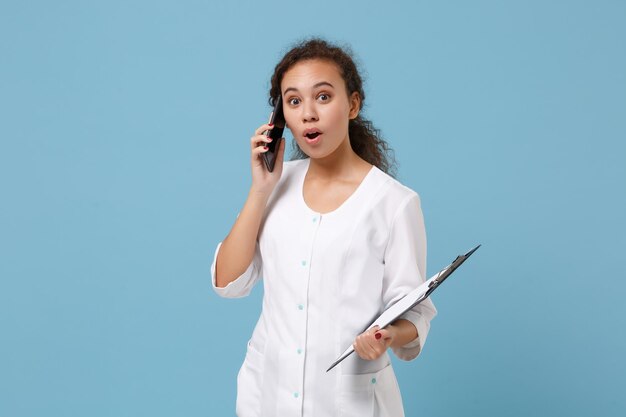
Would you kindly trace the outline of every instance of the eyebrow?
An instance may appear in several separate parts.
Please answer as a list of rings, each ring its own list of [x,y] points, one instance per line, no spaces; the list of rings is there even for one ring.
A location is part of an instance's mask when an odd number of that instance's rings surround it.
[[[313,89],[317,88],[324,85],[329,86],[334,89],[334,86],[328,82],[324,81],[317,83],[313,86]],[[283,93],[283,95],[285,95],[290,91],[294,91],[298,92],[298,89],[293,87],[288,87]]]

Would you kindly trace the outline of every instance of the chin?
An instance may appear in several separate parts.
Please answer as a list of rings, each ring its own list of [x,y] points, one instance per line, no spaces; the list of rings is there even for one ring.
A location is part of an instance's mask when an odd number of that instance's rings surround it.
[[[318,152],[315,150],[308,149],[304,148],[301,147],[302,152],[308,157],[312,159],[318,159],[323,158],[323,155],[320,155],[320,152]]]
[[[305,142],[297,142],[298,145],[301,150],[307,155],[311,157],[319,157],[329,152],[328,151],[324,146],[312,146],[308,144]]]
[[[334,152],[327,149],[314,149],[304,150],[303,148],[303,151],[309,158],[318,160],[322,160],[333,155]]]
[[[303,153],[312,159],[323,159],[329,156],[338,151],[341,145],[340,143],[333,147],[334,148],[329,148],[329,145],[332,145],[332,143],[321,143],[317,145],[312,146],[305,142],[296,141]]]

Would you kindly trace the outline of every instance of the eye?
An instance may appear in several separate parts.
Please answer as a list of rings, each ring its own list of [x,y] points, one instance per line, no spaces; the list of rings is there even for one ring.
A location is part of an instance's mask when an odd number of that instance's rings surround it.
[[[290,98],[288,101],[289,104],[291,105],[295,105],[299,104],[299,99],[294,97],[295,98]]]
[[[318,96],[318,99],[321,99],[323,101],[328,101],[330,99],[330,95],[325,93],[323,93]]]

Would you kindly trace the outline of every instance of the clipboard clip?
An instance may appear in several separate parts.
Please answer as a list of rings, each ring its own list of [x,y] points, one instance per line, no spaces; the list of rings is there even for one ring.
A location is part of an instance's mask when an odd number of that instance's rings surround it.
[[[463,255],[457,256],[454,260],[448,267],[443,269],[435,279],[430,282],[429,286],[429,291],[428,295],[438,286],[450,275],[470,256],[481,246],[481,243]]]

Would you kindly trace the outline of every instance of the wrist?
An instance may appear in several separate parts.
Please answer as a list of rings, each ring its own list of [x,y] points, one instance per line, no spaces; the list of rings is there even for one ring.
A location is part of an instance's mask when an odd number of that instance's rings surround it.
[[[388,326],[392,335],[392,342],[391,346],[395,348],[401,347],[413,341],[418,337],[418,333],[415,325],[411,322],[405,319],[398,319],[393,323]]]
[[[249,191],[248,198],[256,201],[263,202],[265,202],[264,203],[268,201],[271,194],[271,191],[265,190],[267,189],[258,188],[253,185],[252,185]]]

